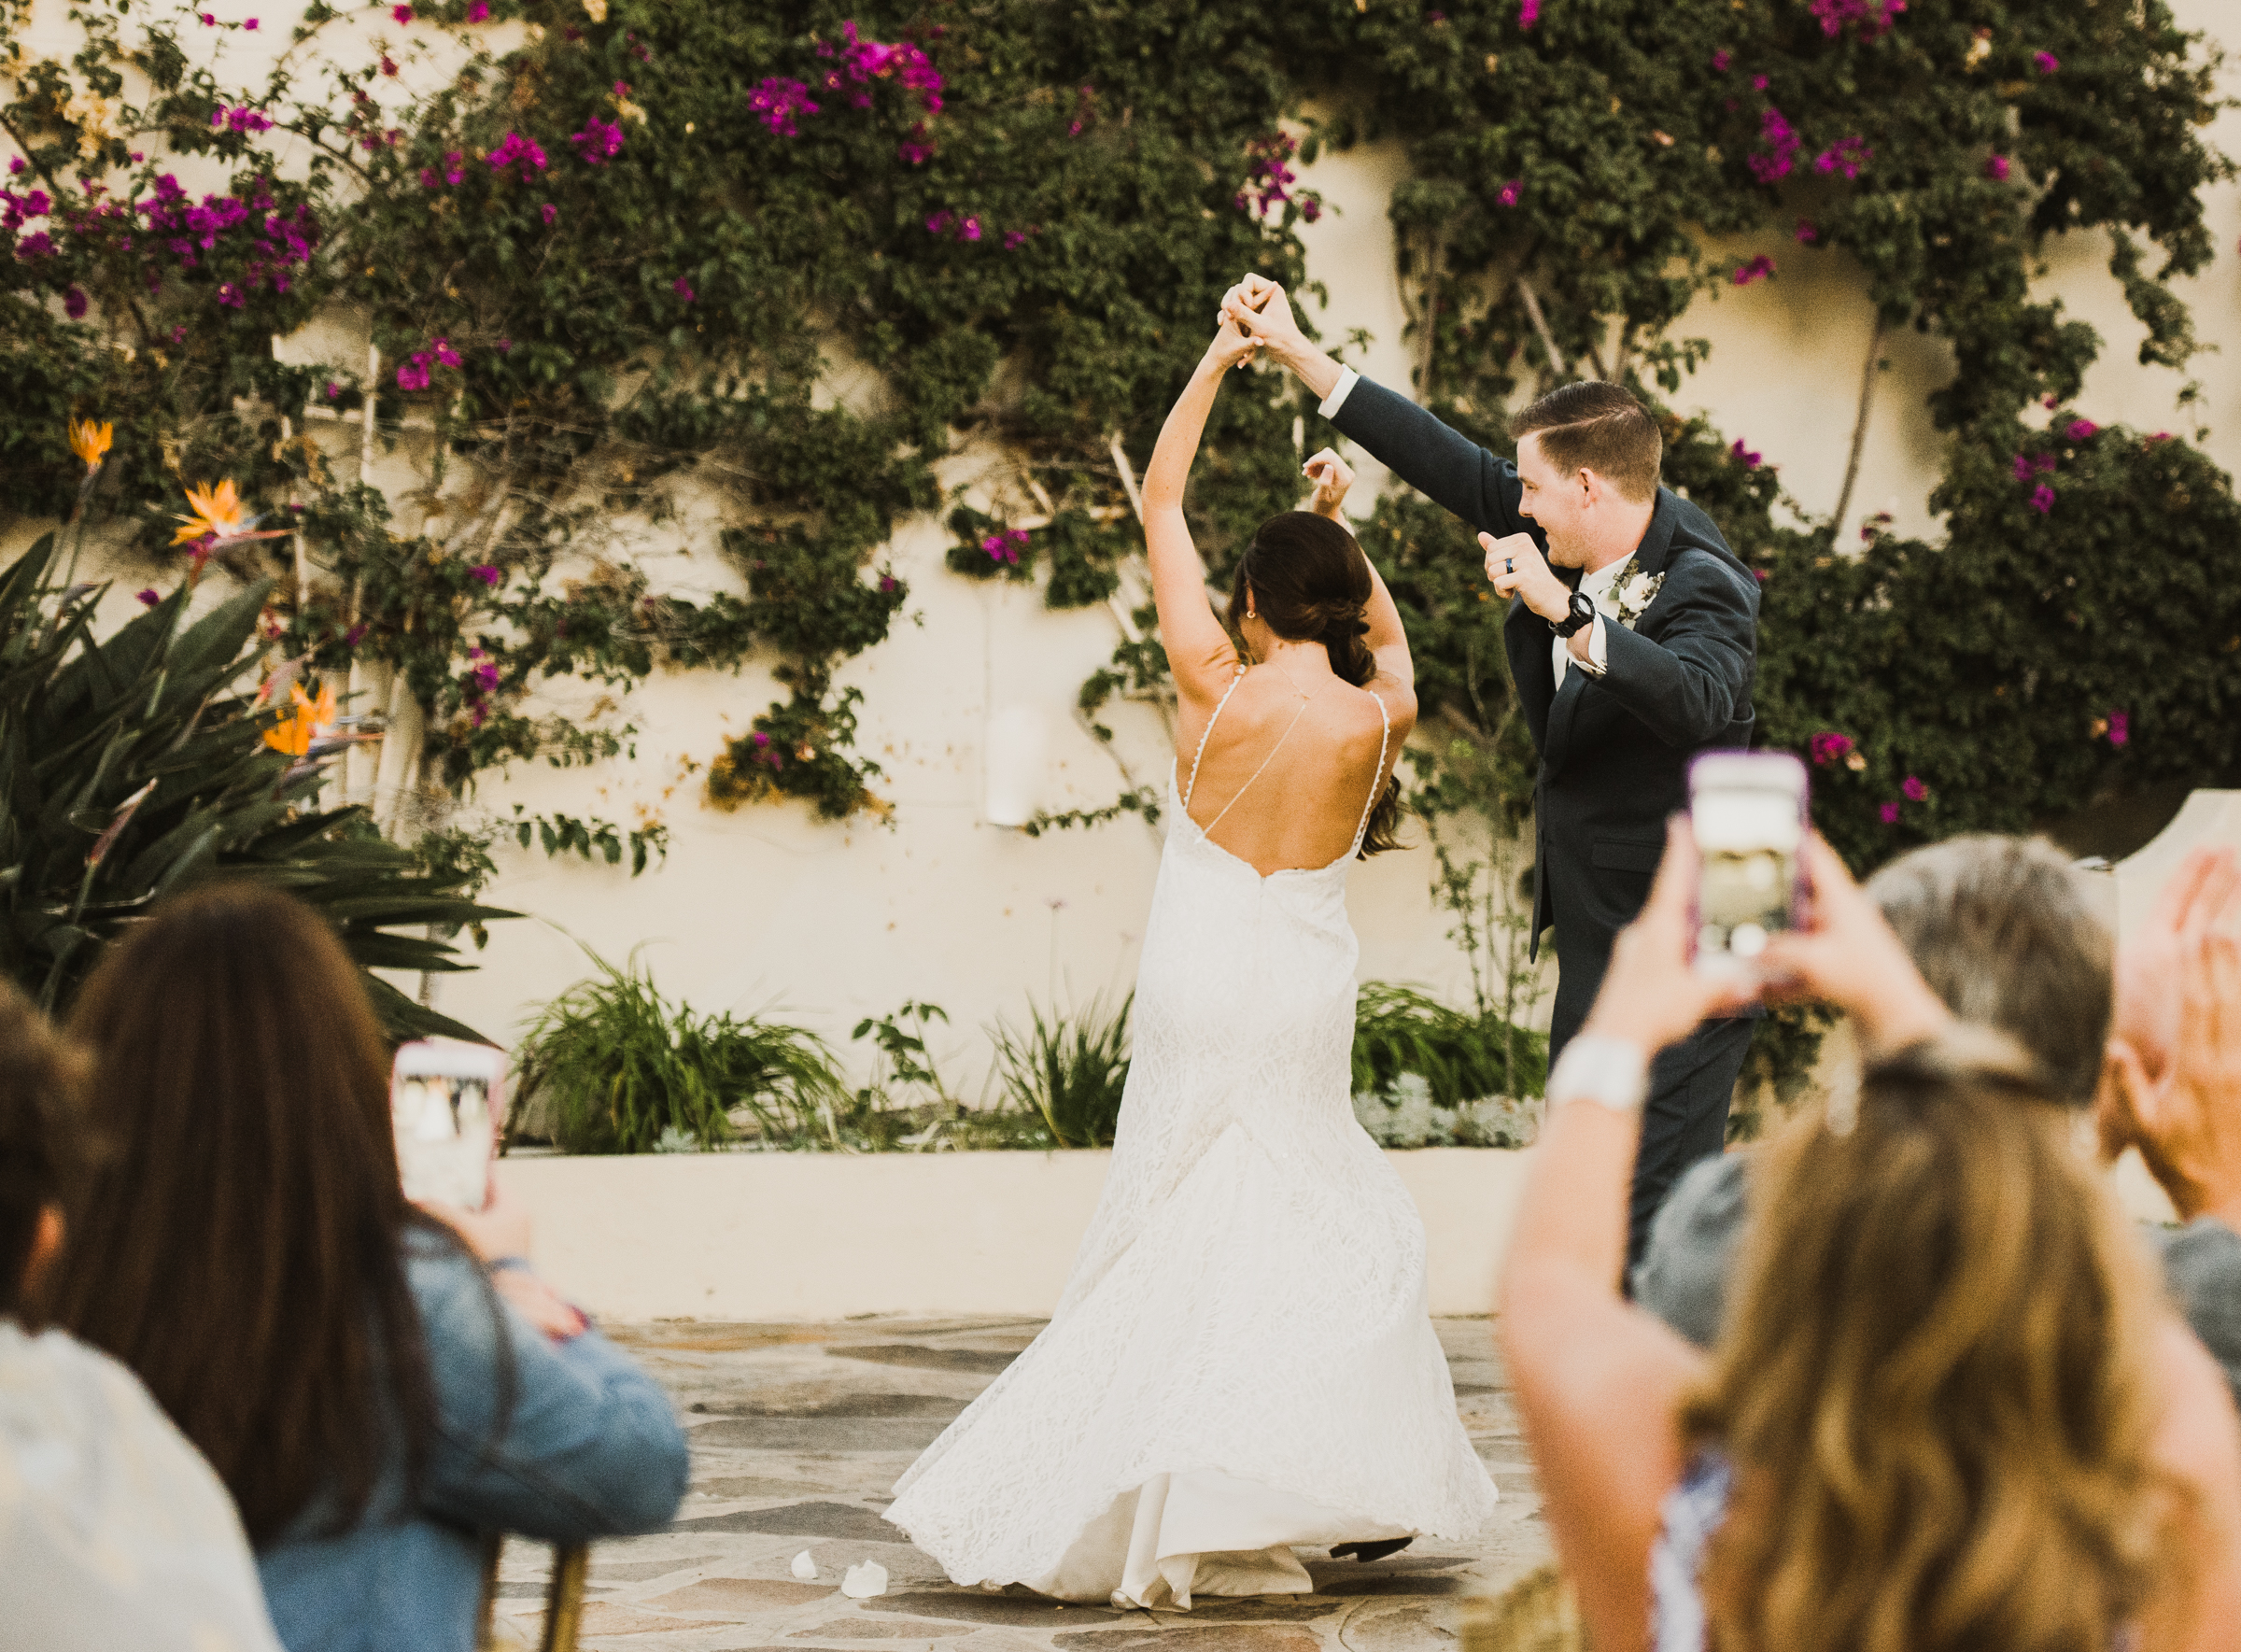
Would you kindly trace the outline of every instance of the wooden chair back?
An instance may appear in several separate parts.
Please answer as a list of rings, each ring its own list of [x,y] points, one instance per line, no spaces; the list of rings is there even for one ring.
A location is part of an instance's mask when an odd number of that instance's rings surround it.
[[[539,1643],[540,1652],[577,1652],[588,1571],[588,1544],[554,1545],[541,1637]],[[485,1535],[482,1603],[475,1645],[485,1652],[499,1652],[494,1633],[499,1563],[504,1539],[501,1533]]]

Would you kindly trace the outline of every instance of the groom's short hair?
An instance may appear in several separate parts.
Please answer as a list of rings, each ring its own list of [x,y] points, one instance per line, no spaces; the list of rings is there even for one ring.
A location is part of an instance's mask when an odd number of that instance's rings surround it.
[[[1586,381],[1564,386],[1537,399],[1508,421],[1514,439],[1538,432],[1542,451],[1557,469],[1567,473],[1585,467],[1606,478],[1626,500],[1639,501],[1652,499],[1657,487],[1663,442],[1656,421],[1632,395],[1620,386],[1603,381]]]

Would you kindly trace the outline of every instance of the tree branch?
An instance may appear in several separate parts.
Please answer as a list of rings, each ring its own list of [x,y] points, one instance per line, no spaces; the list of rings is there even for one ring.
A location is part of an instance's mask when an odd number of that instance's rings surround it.
[[[1872,402],[1872,393],[1878,371],[1881,342],[1884,332],[1884,318],[1880,307],[1876,313],[1863,370],[1855,420],[1844,480],[1831,522],[1832,540],[1840,534],[1856,483]]]

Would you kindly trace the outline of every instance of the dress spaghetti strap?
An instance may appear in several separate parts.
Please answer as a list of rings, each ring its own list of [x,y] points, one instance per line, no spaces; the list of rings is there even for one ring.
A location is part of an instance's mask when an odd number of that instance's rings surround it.
[[[1374,773],[1372,787],[1348,854],[1349,860],[1360,853],[1371,816],[1386,784],[1385,757],[1389,742],[1389,717],[1384,700],[1373,693],[1371,697],[1378,705],[1381,716],[1381,742],[1376,768]]]
[[[1232,683],[1221,697],[1209,719],[1194,755],[1192,769],[1184,788],[1181,800],[1186,813],[1191,798],[1205,750],[1216,721],[1246,673],[1247,668],[1241,663],[1233,678]]]

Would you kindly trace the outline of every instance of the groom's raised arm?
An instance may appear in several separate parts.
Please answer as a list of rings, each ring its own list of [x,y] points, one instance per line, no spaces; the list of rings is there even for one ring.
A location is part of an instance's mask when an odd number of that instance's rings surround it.
[[[1422,493],[1479,529],[1501,537],[1523,531],[1541,537],[1535,526],[1516,513],[1521,491],[1514,465],[1487,451],[1407,400],[1345,367],[1312,344],[1298,326],[1282,287],[1250,275],[1224,297],[1223,313],[1321,400],[1321,410],[1339,431]]]
[[[1535,525],[1516,513],[1521,489],[1514,465],[1479,446],[1405,398],[1349,371],[1332,395],[1339,401],[1326,415],[1340,431],[1423,494],[1479,529],[1501,537],[1519,532],[1535,532]]]

